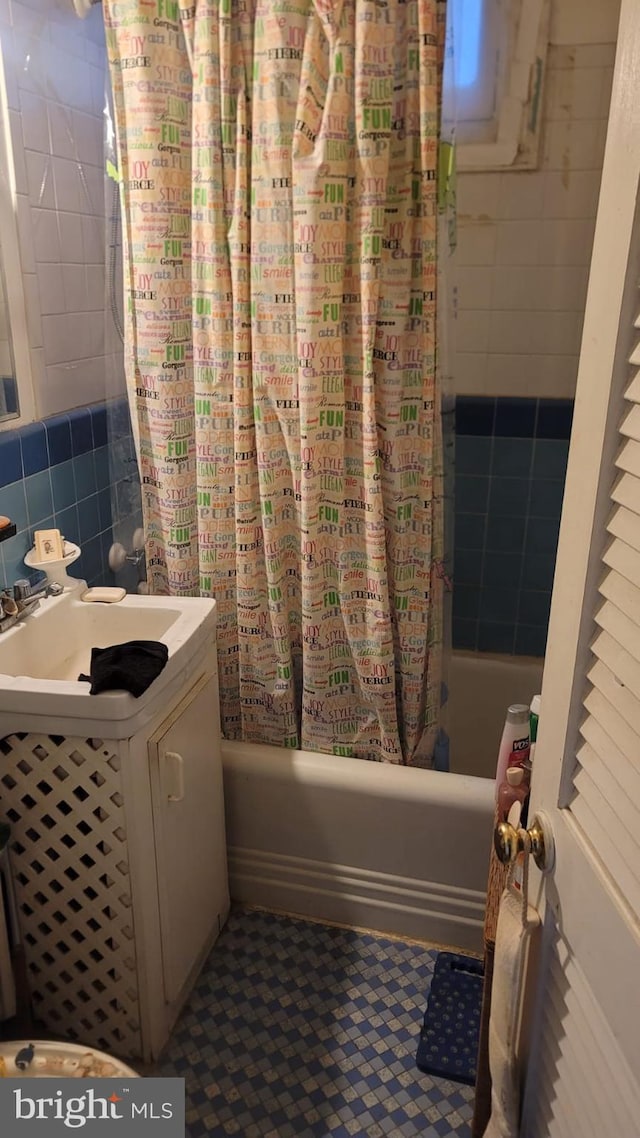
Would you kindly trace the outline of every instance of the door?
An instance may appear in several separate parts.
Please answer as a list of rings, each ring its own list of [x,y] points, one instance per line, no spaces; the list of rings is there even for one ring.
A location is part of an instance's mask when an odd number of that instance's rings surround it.
[[[532,868],[532,900],[543,919],[543,932],[537,982],[526,978],[536,997],[527,1035],[522,1138],[636,1138],[640,1132],[640,375],[640,224],[638,206],[640,167],[640,7],[636,0],[623,0],[615,76],[582,344],[577,393],[542,692],[542,706],[529,818],[541,809],[550,819],[556,846],[554,870],[543,878]]]
[[[149,741],[165,996],[168,1003],[176,1001],[226,918],[229,903],[218,709],[218,689],[216,677],[204,675]]]

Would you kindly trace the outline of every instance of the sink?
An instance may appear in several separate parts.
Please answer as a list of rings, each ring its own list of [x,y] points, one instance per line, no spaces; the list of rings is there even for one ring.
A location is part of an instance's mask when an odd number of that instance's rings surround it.
[[[166,696],[168,687],[203,669],[203,661],[215,638],[215,601],[198,598],[172,598],[129,595],[119,602],[106,604],[81,602],[78,591],[69,591],[60,596],[41,599],[39,609],[0,635],[0,738],[16,730],[81,735],[84,731],[106,738],[128,738],[149,721]],[[138,639],[158,640],[166,644],[170,654],[164,671],[139,699],[121,690],[91,696],[88,683],[78,682],[78,675],[90,671],[91,649]]]

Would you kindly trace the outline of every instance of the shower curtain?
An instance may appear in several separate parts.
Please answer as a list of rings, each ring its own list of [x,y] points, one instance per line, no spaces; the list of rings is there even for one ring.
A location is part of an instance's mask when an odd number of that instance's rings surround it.
[[[216,598],[222,723],[224,736],[396,763],[430,764],[439,725],[443,596],[442,444],[435,353],[438,117],[444,36],[444,3],[428,0],[203,0],[180,8],[176,0],[105,0],[107,40],[115,103],[123,213],[128,386],[141,470],[150,592],[210,596]]]

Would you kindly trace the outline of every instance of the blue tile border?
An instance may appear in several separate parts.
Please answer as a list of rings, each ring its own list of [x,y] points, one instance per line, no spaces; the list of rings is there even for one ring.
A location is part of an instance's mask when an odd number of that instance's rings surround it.
[[[543,439],[569,440],[570,436],[573,416],[573,400],[566,400],[545,399],[539,401],[536,437]]]
[[[68,415],[64,414],[45,420],[50,461],[50,465],[55,466],[72,458],[71,425]]]
[[[90,409],[86,408],[72,413],[70,416],[71,440],[72,444],[72,453],[74,457],[84,454],[94,448],[91,414]]]
[[[43,422],[35,422],[22,429],[19,433],[22,455],[23,472],[25,477],[41,472],[49,466],[49,461],[46,430]]]
[[[108,441],[108,420],[114,428],[114,440],[127,440],[126,445],[131,451],[131,427],[127,402],[122,398],[106,403],[101,403],[82,407],[19,427],[0,432],[0,486],[9,484],[21,478],[107,445]]]
[[[491,437],[494,433],[495,409],[496,400],[492,398],[457,397],[455,409],[455,429],[456,437],[470,435]]]
[[[0,586],[13,582],[19,576],[31,575],[23,562],[24,555],[32,545],[34,529],[58,526],[67,538],[80,543],[84,550],[75,570],[92,584],[114,583],[107,563],[108,551],[113,539],[113,525],[139,513],[139,497],[129,485],[126,494],[118,493],[115,485],[117,473],[111,462],[108,444],[111,440],[126,460],[135,454],[127,401],[122,398],[77,409],[17,428],[0,432],[0,514],[8,514],[19,529],[15,537],[0,544]],[[128,481],[136,483],[131,465],[127,464]]]
[[[498,398],[496,402],[495,428],[494,433],[496,437],[515,438],[534,438],[536,431],[536,420],[538,408],[536,400],[523,398]]]
[[[23,475],[22,457],[19,437],[16,431],[12,430],[0,433],[0,487],[8,485],[21,479]]]
[[[456,400],[456,436],[469,436],[554,439],[566,441],[570,438],[574,401],[570,399],[544,399],[509,397],[458,396]]]
[[[457,648],[531,655],[542,654],[545,645],[573,410],[573,400],[488,397],[473,396],[456,399],[455,549],[454,562],[453,646]]]

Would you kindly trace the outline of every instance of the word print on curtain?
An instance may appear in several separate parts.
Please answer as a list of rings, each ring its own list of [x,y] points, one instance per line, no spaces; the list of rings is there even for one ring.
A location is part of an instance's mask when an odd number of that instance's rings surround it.
[[[107,41],[114,92],[124,218],[128,388],[139,445],[150,587],[154,593],[213,596],[217,603],[222,726],[225,736],[396,763],[429,763],[438,728],[442,642],[442,520],[440,403],[435,371],[437,156],[445,6],[435,0],[203,0],[182,8],[172,0],[106,0]]]

